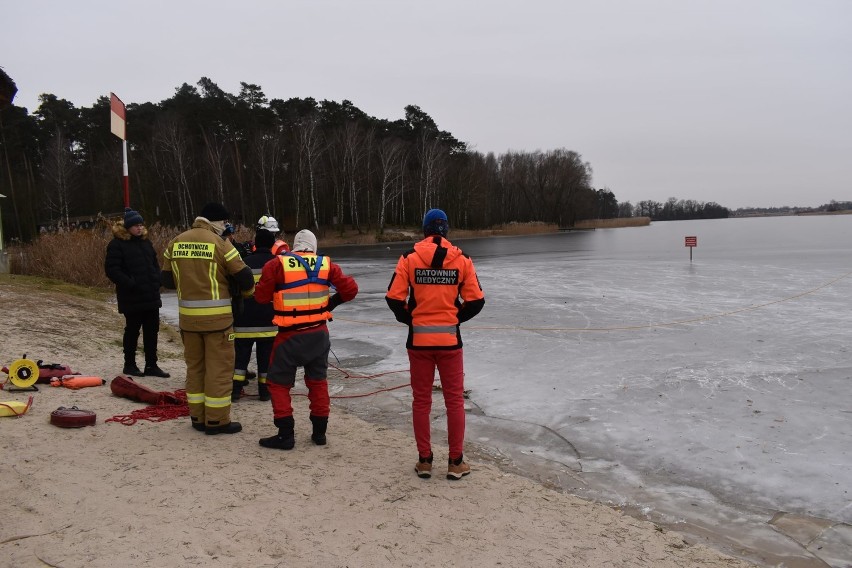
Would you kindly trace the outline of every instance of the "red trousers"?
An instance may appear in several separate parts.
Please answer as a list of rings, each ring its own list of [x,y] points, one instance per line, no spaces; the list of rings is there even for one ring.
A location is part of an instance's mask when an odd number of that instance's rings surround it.
[[[328,353],[330,349],[328,330],[323,324],[321,327],[278,333],[274,341],[267,376],[267,383],[271,399],[274,419],[292,416],[293,412],[290,390],[294,385],[297,367],[302,367],[304,371],[304,378],[308,391],[310,416],[328,417],[330,410],[330,400],[327,381]]]
[[[451,350],[408,350],[413,398],[412,407],[412,417],[415,440],[420,457],[428,457],[431,453],[431,421],[432,391],[435,369],[438,369],[446,409],[449,453],[449,459],[456,459],[463,454],[465,428],[463,348]]]
[[[326,379],[311,379],[305,378],[305,383],[308,389],[309,409],[311,416],[322,417],[328,417],[330,412],[330,399],[328,389],[328,385]],[[273,382],[267,382],[273,409],[273,418],[280,418],[287,417],[293,415],[292,401],[290,391],[292,387],[288,386],[284,386]]]

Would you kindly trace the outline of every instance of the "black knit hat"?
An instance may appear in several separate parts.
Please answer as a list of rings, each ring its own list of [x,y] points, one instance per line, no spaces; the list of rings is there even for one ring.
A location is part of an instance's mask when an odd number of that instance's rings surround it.
[[[223,221],[229,219],[229,213],[222,204],[211,202],[205,205],[202,209],[200,215],[210,221]]]
[[[263,229],[257,229],[255,236],[255,245],[259,248],[271,248],[275,241],[275,235],[271,232],[267,230]]]
[[[129,208],[125,208],[123,222],[124,220],[124,227],[129,229],[131,227],[135,225],[139,225],[144,224],[144,220],[140,213],[128,207]]]

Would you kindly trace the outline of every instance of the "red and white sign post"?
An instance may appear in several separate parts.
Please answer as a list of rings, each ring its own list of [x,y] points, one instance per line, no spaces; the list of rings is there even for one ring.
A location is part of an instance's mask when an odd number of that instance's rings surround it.
[[[685,236],[685,246],[690,248],[690,262],[692,262],[692,252],[693,248],[697,247],[697,236]]]
[[[124,208],[130,207],[129,196],[129,177],[127,148],[126,131],[126,108],[124,104],[114,93],[110,93],[111,123],[111,132],[122,140],[123,148],[123,176]]]

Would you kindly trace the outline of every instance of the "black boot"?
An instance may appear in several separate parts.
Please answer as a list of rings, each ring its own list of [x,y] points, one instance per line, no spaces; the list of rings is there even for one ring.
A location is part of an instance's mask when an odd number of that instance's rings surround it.
[[[310,419],[313,425],[313,432],[311,438],[316,445],[321,446],[326,445],[327,441],[326,436],[328,417],[312,416],[311,414]]]
[[[165,378],[169,378],[170,374],[160,369],[156,363],[151,364],[146,364],[144,371],[144,375]]]
[[[242,429],[241,423],[232,421],[227,424],[221,425],[210,425],[206,426],[205,432],[207,435],[228,434],[234,434],[240,432]]]
[[[141,377],[145,375],[138,367],[134,361],[130,362],[125,362],[123,369],[123,374],[126,375]]]
[[[232,403],[238,401],[242,396],[243,389],[244,383],[243,381],[238,381],[234,380],[232,383],[232,392],[231,399]]]
[[[295,445],[294,428],[294,418],[291,416],[287,417],[274,419],[275,426],[279,429],[278,434],[267,438],[263,438],[259,440],[259,444],[264,447],[285,450],[293,449]]]
[[[258,397],[260,401],[269,401],[271,398],[269,391],[268,386],[264,381],[264,383],[258,382]]]

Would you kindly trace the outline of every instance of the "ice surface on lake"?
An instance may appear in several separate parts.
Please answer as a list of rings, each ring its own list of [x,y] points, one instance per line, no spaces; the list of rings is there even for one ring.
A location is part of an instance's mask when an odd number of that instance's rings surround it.
[[[694,491],[723,506],[746,506],[755,511],[799,513],[852,523],[852,367],[849,348],[852,343],[852,215],[656,223],[647,227],[542,236],[457,241],[472,256],[487,297],[482,314],[462,327],[466,360],[466,385],[477,408],[490,420],[470,419],[469,435],[487,438],[497,419],[515,425],[517,451],[557,463],[578,463],[580,471],[602,471],[623,483],[625,504],[665,509],[689,506]],[[391,251],[337,249],[336,259],[359,279],[359,301],[336,312],[333,337],[366,338],[393,351],[377,369],[406,367],[405,328],[358,324],[349,321],[394,323],[383,299],[389,277],[403,245]],[[699,236],[691,264],[683,241],[686,235]],[[553,436],[543,436],[528,425],[544,427]]]

